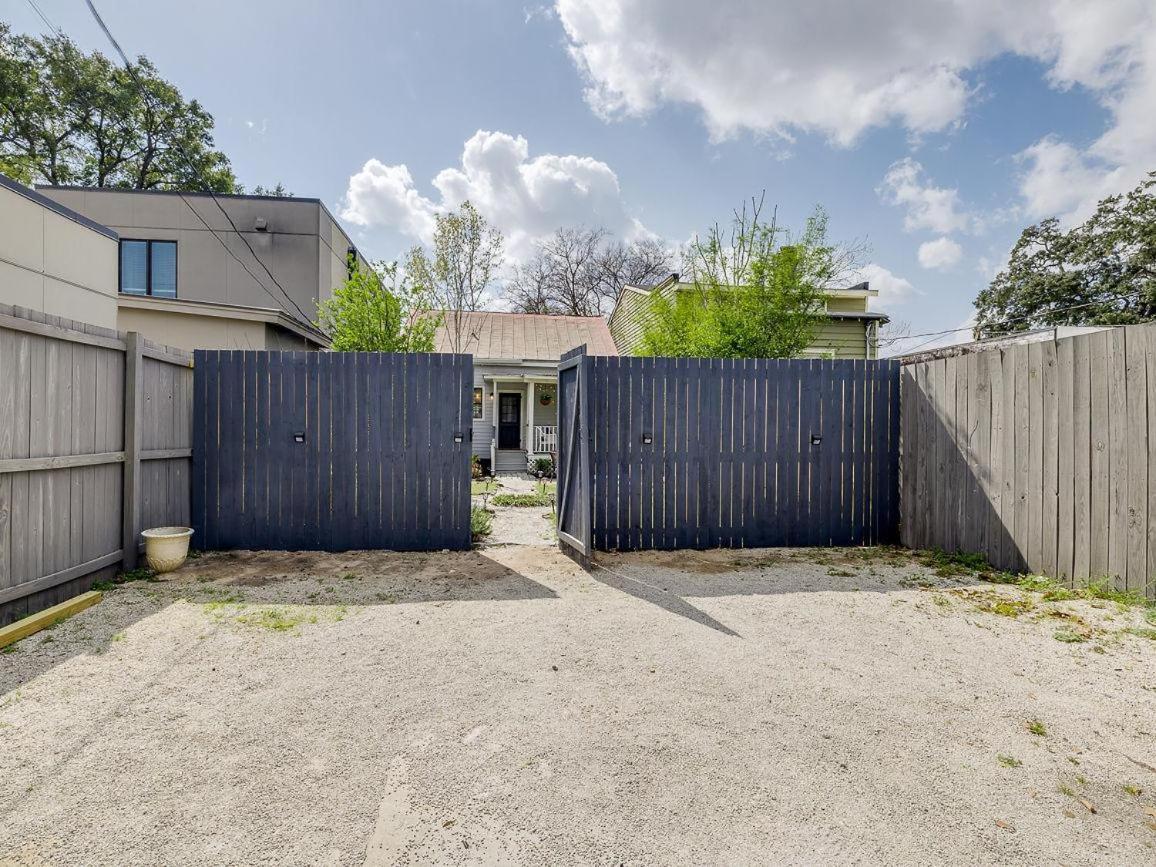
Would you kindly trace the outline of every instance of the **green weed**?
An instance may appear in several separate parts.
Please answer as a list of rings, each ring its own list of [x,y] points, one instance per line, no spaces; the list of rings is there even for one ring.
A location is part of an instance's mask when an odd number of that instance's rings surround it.
[[[497,494],[491,498],[491,503],[496,506],[507,507],[543,507],[551,504],[551,496],[536,492],[534,493],[509,493]]]
[[[1077,633],[1070,630],[1058,630],[1053,633],[1053,638],[1058,641],[1065,643],[1076,643],[1085,641],[1085,637]]]
[[[236,617],[237,622],[250,626],[277,632],[295,631],[302,623],[317,623],[317,616],[302,609],[262,608]]]
[[[1133,784],[1124,784],[1122,787],[1125,793],[1133,797],[1138,797],[1143,793],[1143,789]]]
[[[113,579],[106,581],[97,581],[92,584],[92,589],[102,592],[107,592],[121,585],[132,582],[155,582],[159,580],[154,572],[146,567],[118,573]]]
[[[1002,765],[1009,768],[1017,768],[1022,766],[1022,761],[1009,755],[999,754],[997,757],[998,762]]]
[[[485,509],[475,507],[471,509],[470,522],[471,536],[474,541],[479,541],[492,533],[492,513]]]
[[[947,577],[985,571],[991,568],[984,557],[980,554],[965,552],[948,552],[937,549],[919,552],[916,556],[918,560],[935,571],[935,574],[941,577]]]
[[[1045,725],[1039,720],[1033,718],[1026,723],[1026,728],[1031,734],[1042,737],[1047,735],[1047,731]]]

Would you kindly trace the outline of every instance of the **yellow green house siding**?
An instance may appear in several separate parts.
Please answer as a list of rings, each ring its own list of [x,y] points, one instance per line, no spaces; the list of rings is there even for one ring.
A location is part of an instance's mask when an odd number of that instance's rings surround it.
[[[823,357],[847,359],[875,358],[874,320],[841,318],[828,320],[818,327],[811,345],[802,353],[804,357]]]
[[[868,297],[866,293],[853,296],[833,296],[828,299],[827,310],[831,315],[818,327],[812,344],[802,353],[802,357],[819,357],[851,359],[877,358],[877,327],[885,319],[867,312]],[[650,292],[627,287],[622,293],[610,321],[610,332],[621,355],[639,355]],[[677,291],[672,284],[655,290],[665,292]]]

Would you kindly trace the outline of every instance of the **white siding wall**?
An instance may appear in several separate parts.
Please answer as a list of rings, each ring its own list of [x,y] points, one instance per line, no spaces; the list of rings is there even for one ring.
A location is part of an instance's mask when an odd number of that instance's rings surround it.
[[[497,375],[510,376],[535,375],[540,376],[556,376],[556,366],[546,365],[539,367],[485,365],[474,362],[474,388],[483,388],[483,418],[473,420],[473,433],[472,452],[480,457],[489,458],[494,433],[493,426],[495,403],[491,398],[493,386],[492,382],[488,382],[483,378]],[[547,408],[536,402],[534,409],[534,424],[556,424],[557,410],[556,400]],[[523,447],[530,447],[530,432],[528,428],[528,412],[524,395],[522,412],[523,432]],[[504,383],[499,385],[499,390],[517,390],[525,395],[525,384]]]

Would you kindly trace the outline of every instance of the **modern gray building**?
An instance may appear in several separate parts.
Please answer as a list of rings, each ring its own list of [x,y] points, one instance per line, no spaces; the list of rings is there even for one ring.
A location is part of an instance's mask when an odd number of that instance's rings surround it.
[[[319,199],[55,186],[37,186],[38,193],[114,231],[118,235],[117,326],[121,331],[138,331],[154,341],[181,348],[260,349],[318,349],[329,344],[316,328],[317,304],[345,281],[352,263],[362,259],[352,241]]]

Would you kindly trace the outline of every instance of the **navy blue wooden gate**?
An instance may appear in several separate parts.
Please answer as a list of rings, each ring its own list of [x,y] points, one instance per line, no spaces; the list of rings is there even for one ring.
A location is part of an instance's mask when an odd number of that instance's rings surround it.
[[[575,357],[562,364],[579,370],[586,387],[578,404],[578,430],[588,431],[590,485],[586,494],[578,484],[559,490],[560,503],[580,492],[582,496],[568,507],[570,526],[590,525],[592,549],[606,550],[878,544],[896,541],[898,528],[899,365],[898,361]],[[559,475],[579,456],[570,452],[586,440],[563,435],[563,415],[570,401],[560,379]]]
[[[469,355],[247,351],[196,351],[194,362],[193,518],[195,547],[212,549],[321,550],[386,549],[403,550],[462,549],[470,547],[470,448],[472,359]]]

